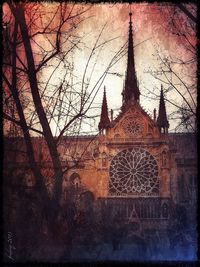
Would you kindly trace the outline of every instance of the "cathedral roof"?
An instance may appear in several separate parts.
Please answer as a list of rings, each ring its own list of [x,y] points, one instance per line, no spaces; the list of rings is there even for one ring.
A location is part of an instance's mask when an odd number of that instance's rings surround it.
[[[140,111],[140,113],[149,119],[153,124],[154,126],[155,124],[155,123],[151,117],[148,113],[148,112],[144,110],[144,109],[139,103],[135,102],[134,104],[130,102],[131,103],[128,103],[125,107],[118,115],[110,124],[110,127],[114,127],[128,111],[133,108],[133,104],[135,106],[138,111]]]

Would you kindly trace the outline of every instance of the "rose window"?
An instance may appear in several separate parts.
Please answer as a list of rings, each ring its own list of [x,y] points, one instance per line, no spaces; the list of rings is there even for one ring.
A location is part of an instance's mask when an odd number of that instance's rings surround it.
[[[137,135],[141,134],[143,129],[143,124],[142,126],[140,122],[133,118],[127,118],[124,122],[122,126],[124,131],[125,131],[126,134],[132,134]]]
[[[147,151],[141,148],[134,148],[130,149],[124,150],[120,152],[112,159],[110,167],[109,193],[111,195],[122,195],[120,196],[127,195],[158,195],[159,191],[158,172],[158,168],[157,163],[154,157]]]

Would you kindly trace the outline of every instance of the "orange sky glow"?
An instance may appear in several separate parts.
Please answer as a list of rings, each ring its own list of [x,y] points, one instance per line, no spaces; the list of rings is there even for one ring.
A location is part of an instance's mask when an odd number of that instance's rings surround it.
[[[172,33],[168,24],[167,26],[169,16],[172,12],[171,6],[167,5],[158,6],[157,4],[139,3],[131,5],[132,18],[133,24],[133,32],[135,63],[137,77],[141,94],[140,102],[142,106],[153,118],[153,108],[158,109],[159,103],[159,99],[155,99],[159,95],[161,83],[166,91],[165,96],[170,101],[177,100],[178,104],[182,101],[179,95],[170,89],[168,84],[154,78],[149,72],[159,70],[159,61],[157,58],[157,52],[164,57],[172,57],[176,62],[178,59],[187,60],[191,59],[191,54],[180,38]],[[67,60],[73,64],[73,82],[80,82],[83,76],[84,70],[92,49],[103,26],[104,28],[100,38],[99,43],[103,43],[109,40],[93,57],[88,67],[85,79],[91,78],[88,87],[88,91],[92,90],[95,84],[106,68],[113,57],[128,40],[128,33],[130,4],[101,4],[87,4],[92,6],[84,16],[85,19],[74,29],[73,35],[81,36],[81,41],[77,49],[68,54]],[[119,113],[122,102],[122,98],[121,94],[125,77],[126,66],[127,62],[127,54],[124,55],[108,72],[97,93],[93,105],[94,108],[89,111],[87,115],[94,115],[94,109],[96,117],[93,125],[85,123],[82,132],[97,133],[102,98],[104,85],[106,88],[108,108],[114,110],[114,118]],[[63,79],[64,71],[64,65],[61,65],[55,69],[56,60],[51,62],[51,66],[48,70],[44,68],[38,76],[40,80],[47,81],[53,70],[54,73],[50,81],[51,86],[59,86]],[[196,71],[196,61],[188,67],[175,63],[174,68],[181,77],[185,77],[185,74],[190,75],[186,80],[196,88],[196,79],[193,75]],[[37,29],[37,23],[41,26],[41,20],[44,24],[49,22],[50,17],[49,12],[56,9],[57,3],[44,2],[41,9],[43,13],[42,18],[38,18],[36,25],[33,31]],[[48,42],[41,34],[36,37],[37,42],[47,50],[51,50],[51,41],[53,41],[53,35],[49,37]],[[166,108],[169,115],[176,109],[170,102],[166,102]],[[196,35],[194,34],[190,36],[191,45],[196,46]],[[170,130],[173,131],[177,122],[174,120],[170,120]],[[77,4],[73,11],[76,12],[76,8],[87,8],[86,4]],[[39,50],[39,46],[32,42],[32,47],[35,52]],[[69,44],[67,42],[63,44],[62,49],[67,49]],[[32,8],[31,4],[26,4],[27,12]],[[4,9],[5,14],[10,11],[5,4]],[[184,28],[186,21],[184,17],[181,22]],[[52,27],[58,18],[58,14],[52,23]],[[35,55],[35,62],[39,61],[39,57]],[[52,122],[52,126],[53,132],[56,124]],[[178,83],[177,79],[173,77],[173,82]],[[182,84],[179,89],[184,91]],[[196,91],[192,92],[195,98]],[[67,33],[68,26],[64,28]],[[68,3],[68,7],[70,10],[70,4]],[[26,18],[28,23],[29,17]],[[68,77],[69,81],[72,78]]]

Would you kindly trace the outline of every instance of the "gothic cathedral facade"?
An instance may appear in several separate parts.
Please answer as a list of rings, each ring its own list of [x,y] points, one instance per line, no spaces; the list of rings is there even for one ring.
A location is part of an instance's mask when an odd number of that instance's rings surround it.
[[[112,112],[109,119],[106,95],[106,90],[104,87],[104,91],[99,128],[99,136],[92,143],[89,150],[92,154],[92,160],[85,157],[83,167],[76,170],[78,184],[83,183],[86,188],[99,200],[100,209],[107,206],[113,216],[119,216],[130,220],[163,219],[164,224],[169,216],[169,210],[175,194],[176,186],[176,168],[174,159],[169,146],[170,142],[168,132],[169,124],[167,118],[162,85],[161,89],[158,115],[156,119],[156,110],[154,110],[154,117],[152,118],[144,111],[140,104],[140,91],[138,85],[135,69],[131,14],[130,14],[127,69],[126,72],[125,83],[122,94],[122,105],[120,114],[113,120]],[[84,143],[86,139],[80,140],[80,143]]]

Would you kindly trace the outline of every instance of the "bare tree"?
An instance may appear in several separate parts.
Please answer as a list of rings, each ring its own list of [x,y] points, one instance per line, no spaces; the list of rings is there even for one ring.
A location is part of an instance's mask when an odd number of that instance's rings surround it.
[[[70,54],[81,47],[84,43],[81,37],[76,34],[76,29],[83,20],[88,19],[87,12],[91,7],[90,5],[78,6],[71,4],[60,3],[55,5],[47,12],[43,4],[30,3],[28,4],[21,3],[17,4],[11,1],[7,1],[4,5],[6,9],[4,16],[4,47],[3,70],[2,74],[3,78],[4,108],[3,113],[6,129],[6,123],[10,122],[21,129],[24,139],[29,166],[33,174],[36,181],[34,192],[39,197],[38,208],[43,216],[47,214],[47,208],[50,213],[47,220],[50,231],[54,231],[56,236],[56,224],[60,209],[60,203],[62,192],[62,187],[63,175],[71,169],[77,167],[87,148],[83,149],[81,154],[78,158],[74,156],[70,161],[67,160],[64,168],[61,163],[61,157],[59,154],[59,146],[62,140],[63,136],[79,135],[82,123],[90,117],[88,113],[101,86],[108,72],[120,59],[125,53],[125,44],[119,50],[104,69],[99,78],[95,81],[94,85],[90,86],[94,71],[97,64],[99,55],[105,45],[113,40],[101,41],[106,24],[102,28],[97,37],[93,46],[90,50],[89,56],[84,69],[79,84],[73,81],[74,76],[73,63],[70,59]],[[42,169],[42,164],[38,160],[37,153],[32,136],[33,134],[41,137],[46,142],[42,145],[46,147],[46,155],[44,155],[43,162],[47,157],[52,167],[54,173],[50,173],[53,184],[53,189],[52,194],[49,193],[45,175]],[[56,78],[55,72],[58,68],[61,73],[56,83],[52,81]],[[48,15],[48,20],[44,19]]]
[[[174,5],[170,5],[165,8],[158,6],[159,11],[166,19],[165,29],[172,37],[176,44],[175,47],[179,46],[181,53],[179,51],[175,51],[170,54],[163,53],[160,48],[155,46],[155,57],[159,63],[157,68],[148,71],[153,77],[163,83],[166,92],[168,96],[165,100],[172,106],[174,110],[170,115],[170,119],[177,120],[177,125],[175,129],[179,131],[185,130],[192,131],[196,131],[196,113],[197,103],[196,96],[197,92],[196,85],[197,81],[196,74],[197,63],[196,46],[196,6],[192,4],[176,4]],[[152,92],[151,97],[155,99],[159,98],[159,93]]]

